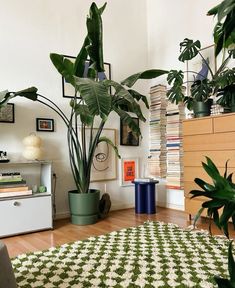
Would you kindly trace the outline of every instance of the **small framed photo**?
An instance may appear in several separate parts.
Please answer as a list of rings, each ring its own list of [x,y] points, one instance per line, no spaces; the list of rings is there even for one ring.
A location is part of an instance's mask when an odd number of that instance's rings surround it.
[[[42,118],[36,118],[36,130],[39,131],[50,132],[54,132],[54,119]]]
[[[12,103],[7,103],[7,105],[1,108],[0,111],[0,122],[5,123],[14,123],[15,121],[14,104]]]
[[[139,172],[138,162],[138,158],[125,158],[121,159],[121,186],[126,186],[133,185],[132,180],[133,182],[135,178],[138,178]]]
[[[120,123],[120,145],[133,146],[139,146],[139,136],[137,136],[127,124],[122,121]],[[134,117],[131,118],[136,122],[136,123],[139,127],[139,119]]]
[[[65,78],[63,76],[62,79],[62,89],[63,97],[68,98],[73,98],[75,95],[75,89],[70,83],[66,82]],[[100,81],[104,80],[105,79],[111,79],[111,64],[109,63],[104,62],[104,67],[105,71],[103,72],[98,73],[98,77]],[[85,66],[84,72],[84,76],[82,77],[87,77],[87,74],[89,65],[89,61],[86,61]],[[77,57],[65,55],[63,56],[73,62],[75,62],[76,58]],[[111,87],[110,90],[111,92]]]

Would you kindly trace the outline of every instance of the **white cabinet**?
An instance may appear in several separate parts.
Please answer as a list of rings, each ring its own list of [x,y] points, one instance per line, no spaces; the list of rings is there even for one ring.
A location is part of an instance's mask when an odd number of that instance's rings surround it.
[[[30,195],[0,198],[0,237],[3,237],[17,234],[52,228],[53,227],[52,216],[52,179],[51,162],[40,161],[34,162],[18,162],[0,163],[0,173],[5,172],[20,172],[22,176],[26,181],[28,186],[32,186],[37,185],[38,187],[41,185],[46,186],[48,192],[34,194]]]

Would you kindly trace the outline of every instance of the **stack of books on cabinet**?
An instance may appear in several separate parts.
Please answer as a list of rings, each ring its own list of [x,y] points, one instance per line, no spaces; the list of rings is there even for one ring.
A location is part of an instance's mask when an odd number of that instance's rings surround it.
[[[0,198],[8,197],[21,196],[26,195],[30,195],[32,194],[32,190],[29,190],[29,188],[26,183],[26,182],[22,177],[20,173],[21,172],[11,172],[7,173],[0,173]]]
[[[166,143],[167,149],[167,174],[166,178],[167,182],[167,188],[172,189],[182,189],[183,185],[183,166],[182,135],[182,122],[185,117],[184,106],[181,104],[177,105],[173,104],[168,101],[166,117],[167,118],[166,133],[167,145]]]
[[[165,85],[158,85],[151,87],[150,92],[151,105],[150,106],[150,156],[148,160],[149,175],[156,177],[166,178],[166,168],[167,170],[166,163],[166,137],[165,133],[166,129],[166,108],[167,104],[166,95],[167,90]]]

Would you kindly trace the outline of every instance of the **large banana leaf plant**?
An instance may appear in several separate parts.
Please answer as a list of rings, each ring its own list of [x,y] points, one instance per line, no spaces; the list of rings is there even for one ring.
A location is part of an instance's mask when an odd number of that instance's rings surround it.
[[[183,62],[192,60],[197,56],[201,57],[202,67],[201,71],[193,71],[171,70],[168,74],[167,81],[168,79],[168,84],[172,86],[167,95],[169,100],[173,103],[185,102],[186,107],[190,110],[192,110],[194,102],[207,102],[211,95],[219,95],[218,103],[225,107],[231,107],[235,99],[233,99],[234,95],[234,90],[233,85],[235,82],[235,72],[234,68],[228,69],[227,65],[232,58],[234,58],[234,50],[227,50],[227,56],[225,57],[217,71],[214,71],[201,52],[201,44],[199,40],[195,41],[191,39],[185,38],[180,44],[180,50],[179,61]],[[189,84],[191,93],[186,96],[181,86],[187,85]],[[194,80],[189,81],[188,79],[184,82],[185,74],[189,74],[193,75]]]
[[[106,6],[106,3],[99,9],[95,3],[92,3],[86,23],[87,31],[87,35],[74,63],[62,55],[51,53],[50,58],[55,67],[68,83],[72,84],[75,89],[75,94],[70,103],[71,111],[69,118],[58,105],[48,98],[37,93],[37,89],[33,87],[25,91],[13,92],[2,92],[1,98],[0,107],[16,96],[22,96],[41,103],[52,109],[61,117],[68,129],[67,136],[71,168],[78,193],[88,193],[90,184],[92,164],[96,147],[102,142],[105,142],[113,147],[120,158],[117,148],[111,140],[101,135],[103,129],[109,117],[112,112],[116,113],[121,119],[125,123],[131,128],[136,135],[140,135],[140,130],[128,112],[134,113],[141,121],[145,121],[139,102],[142,101],[148,109],[148,102],[146,97],[131,88],[138,79],[149,79],[157,77],[167,73],[169,71],[153,69],[134,74],[119,83],[112,80],[106,79],[100,82],[98,76],[100,72],[104,72],[103,47],[103,39],[102,14]],[[87,62],[89,62],[88,72],[85,68]],[[112,87],[112,93],[110,93],[110,87]],[[85,70],[87,75],[84,76]]]

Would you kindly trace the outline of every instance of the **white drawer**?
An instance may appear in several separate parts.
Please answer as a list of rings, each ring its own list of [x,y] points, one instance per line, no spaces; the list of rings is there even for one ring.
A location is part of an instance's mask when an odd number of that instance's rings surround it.
[[[0,200],[0,237],[2,237],[16,234],[45,229],[52,228],[52,210],[51,195],[46,196],[27,198],[18,198],[7,200]]]

